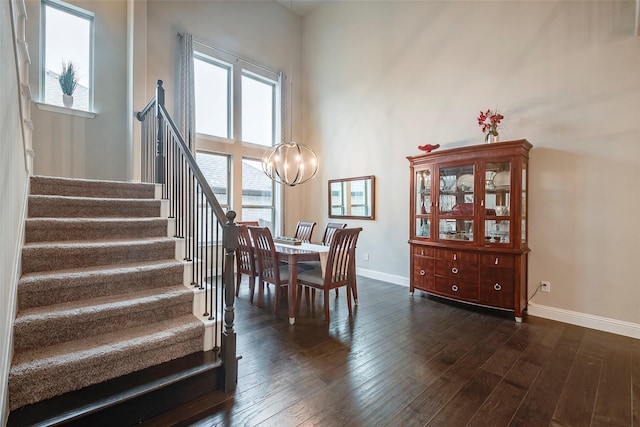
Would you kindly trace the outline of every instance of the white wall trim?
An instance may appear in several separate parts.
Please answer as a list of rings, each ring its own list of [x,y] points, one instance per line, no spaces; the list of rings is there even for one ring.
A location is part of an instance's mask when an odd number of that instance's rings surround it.
[[[588,314],[529,302],[527,311],[529,315],[571,324],[601,331],[608,332],[633,338],[640,339],[640,324]],[[361,268],[357,268],[357,275],[374,279],[402,286],[409,287],[409,278]]]
[[[356,274],[365,277],[371,278],[398,285],[409,287],[409,278],[401,276],[393,275],[377,271],[366,269],[356,268]]]
[[[636,36],[640,37],[640,0],[636,0],[636,10],[635,29],[635,36]]]
[[[640,339],[640,324],[633,323],[609,318],[582,313],[529,302],[528,307],[528,314],[532,316],[539,317],[571,324],[625,336],[633,338]]]

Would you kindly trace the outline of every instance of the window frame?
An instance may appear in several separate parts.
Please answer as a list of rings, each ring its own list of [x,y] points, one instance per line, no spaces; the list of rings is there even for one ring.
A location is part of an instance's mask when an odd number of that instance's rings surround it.
[[[212,47],[194,39],[194,57],[199,54],[232,66],[231,102],[232,130],[231,138],[223,138],[196,132],[196,150],[231,155],[230,208],[236,212],[236,221],[242,221],[242,162],[244,158],[255,160],[261,159],[262,154],[270,147],[249,142],[243,141],[241,135],[242,103],[241,82],[243,73],[267,82],[273,82],[274,88],[273,106],[274,110],[273,120],[274,124],[273,129],[274,134],[272,144],[277,144],[282,136],[282,123],[283,88],[279,73],[233,55],[220,49]],[[272,214],[272,233],[279,235],[281,230],[284,217],[284,209],[283,190],[282,186],[273,183]],[[267,206],[259,206],[259,208],[270,208]]]
[[[41,0],[40,11],[40,24],[41,28],[40,35],[40,68],[39,72],[40,94],[40,98],[42,103],[46,104],[46,49],[47,44],[46,35],[46,11],[47,7],[51,7],[63,12],[89,21],[89,59],[88,82],[88,103],[86,112],[94,112],[94,79],[95,35],[95,14],[92,12],[59,0]],[[63,105],[47,104],[66,109]]]

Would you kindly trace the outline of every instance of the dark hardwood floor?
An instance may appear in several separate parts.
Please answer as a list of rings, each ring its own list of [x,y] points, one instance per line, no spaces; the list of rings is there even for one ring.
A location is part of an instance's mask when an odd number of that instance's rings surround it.
[[[244,281],[236,306],[236,326],[240,359],[237,392],[230,394],[215,392],[144,423],[148,426],[468,426],[640,426],[640,341],[629,338],[533,317],[519,324],[507,313],[460,305],[429,297],[419,292],[410,298],[408,288],[358,277],[359,304],[349,319],[344,288],[337,299],[331,294],[331,324],[325,325],[320,293],[311,309],[303,307],[295,325],[288,326],[286,303],[281,304],[278,315],[272,315],[273,289],[266,291],[266,308],[260,309],[248,303],[248,287]]]

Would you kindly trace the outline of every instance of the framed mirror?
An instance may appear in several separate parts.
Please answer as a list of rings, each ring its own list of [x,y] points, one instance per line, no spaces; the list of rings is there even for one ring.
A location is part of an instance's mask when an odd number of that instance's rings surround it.
[[[374,220],[375,207],[375,176],[364,176],[358,177],[328,180],[328,214],[329,218],[341,218],[364,219]]]

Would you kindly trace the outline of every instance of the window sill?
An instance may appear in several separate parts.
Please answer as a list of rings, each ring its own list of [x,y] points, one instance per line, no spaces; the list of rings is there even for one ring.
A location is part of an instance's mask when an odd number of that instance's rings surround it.
[[[70,115],[78,117],[90,118],[92,119],[96,117],[97,113],[81,110],[79,110],[48,104],[34,101],[35,105],[41,110],[46,111],[63,114]]]

